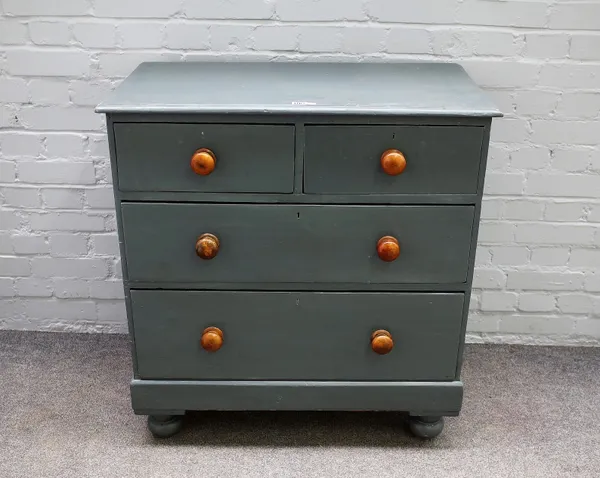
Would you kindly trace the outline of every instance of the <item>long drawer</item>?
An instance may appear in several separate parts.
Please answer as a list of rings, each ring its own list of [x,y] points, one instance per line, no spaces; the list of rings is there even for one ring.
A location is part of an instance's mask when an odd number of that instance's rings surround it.
[[[368,380],[450,380],[455,378],[464,294],[418,293],[361,293],[176,291],[131,290],[131,300],[139,379],[163,379]],[[201,347],[202,332],[209,327],[219,327],[223,341],[220,350],[209,352]],[[372,333],[380,329],[387,331],[391,340],[392,350],[383,356],[373,351]]]
[[[202,204],[123,203],[122,208],[123,230],[129,280],[146,282],[241,283],[360,283],[383,284],[421,283],[461,283],[466,281],[474,210],[472,206],[330,206],[306,205]],[[199,238],[211,233],[218,242],[217,255],[208,261],[196,255]],[[393,261],[382,260],[378,249],[381,237],[389,236],[398,241],[399,256]]]
[[[475,194],[477,190],[483,132],[483,128],[464,126],[391,125],[387,126],[319,125],[307,125],[305,134],[304,189],[305,193],[339,194]],[[402,153],[404,168],[398,175],[388,175],[382,167],[381,157],[384,152],[394,150]]]
[[[123,191],[222,192],[257,193],[289,193],[293,192],[294,170],[294,125],[288,125],[144,123],[115,123],[114,127],[119,189]],[[197,174],[191,166],[191,158],[197,150],[209,150],[214,162],[212,171],[204,170],[202,174]]]

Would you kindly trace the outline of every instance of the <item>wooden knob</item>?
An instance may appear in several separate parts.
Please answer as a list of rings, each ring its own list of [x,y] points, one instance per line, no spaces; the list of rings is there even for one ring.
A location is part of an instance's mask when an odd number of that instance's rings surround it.
[[[405,157],[401,151],[394,149],[389,149],[384,152],[381,157],[380,162],[382,168],[386,174],[393,176],[401,174],[405,169],[407,164]]]
[[[389,262],[396,260],[399,256],[400,252],[400,246],[399,242],[395,237],[391,236],[383,236],[377,243],[377,253],[380,259],[384,261]]]
[[[209,352],[216,352],[222,347],[223,343],[223,332],[219,328],[215,327],[208,327],[203,331],[200,342],[203,349]]]
[[[218,254],[220,243],[219,239],[214,235],[209,233],[205,233],[198,237],[195,248],[197,255],[201,258],[205,260],[209,260],[213,258]]]
[[[216,157],[214,153],[209,149],[205,148],[200,149],[196,150],[191,159],[191,167],[194,172],[199,175],[208,175],[215,169],[216,163]]]
[[[371,344],[372,350],[378,354],[383,355],[388,354],[392,350],[394,345],[393,340],[391,335],[388,331],[384,330],[377,330],[372,333],[371,340]]]

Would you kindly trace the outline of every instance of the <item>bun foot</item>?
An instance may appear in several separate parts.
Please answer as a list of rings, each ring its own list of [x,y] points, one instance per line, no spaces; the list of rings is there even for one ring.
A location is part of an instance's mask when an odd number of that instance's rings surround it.
[[[147,424],[150,432],[157,438],[167,438],[176,434],[181,430],[183,422],[183,416],[179,415],[149,415]]]
[[[442,431],[444,427],[444,418],[436,416],[411,416],[409,419],[409,429],[414,436],[425,439],[431,439],[437,437]]]

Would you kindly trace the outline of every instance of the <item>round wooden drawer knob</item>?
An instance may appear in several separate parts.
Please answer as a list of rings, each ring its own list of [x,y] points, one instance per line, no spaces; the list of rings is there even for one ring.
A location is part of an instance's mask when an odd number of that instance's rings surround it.
[[[395,237],[391,236],[383,236],[377,243],[377,253],[380,259],[384,261],[389,262],[396,260],[399,256],[400,252],[400,245],[398,241]]]
[[[209,233],[205,233],[200,236],[197,240],[195,247],[197,255],[201,258],[205,260],[209,260],[214,258],[218,253],[220,245],[219,239],[214,235]]]
[[[392,350],[394,345],[393,340],[391,335],[388,331],[384,330],[377,330],[372,333],[371,340],[371,344],[372,350],[378,354],[383,355],[388,354]]]
[[[203,349],[209,352],[216,352],[222,347],[223,343],[223,332],[219,328],[215,327],[208,327],[203,331],[200,342]]]
[[[394,149],[390,149],[385,151],[382,155],[380,160],[381,166],[385,173],[392,176],[398,175],[402,173],[405,169],[407,164],[405,157],[401,151]]]
[[[191,167],[194,172],[199,175],[208,175],[215,169],[216,163],[216,157],[214,153],[209,149],[205,148],[200,149],[196,150],[191,159]]]

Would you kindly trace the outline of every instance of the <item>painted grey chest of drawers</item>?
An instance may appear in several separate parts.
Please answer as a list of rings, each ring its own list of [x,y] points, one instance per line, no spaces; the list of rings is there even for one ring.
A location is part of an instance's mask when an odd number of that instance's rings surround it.
[[[106,113],[129,324],[133,345],[134,378],[130,386],[134,412],[149,415],[149,429],[157,436],[169,436],[179,430],[185,410],[369,410],[406,412],[411,429],[417,436],[432,437],[441,432],[444,416],[458,415],[462,404],[461,361],[470,292],[491,119],[500,114],[459,66],[451,64],[143,63],[96,111]]]

